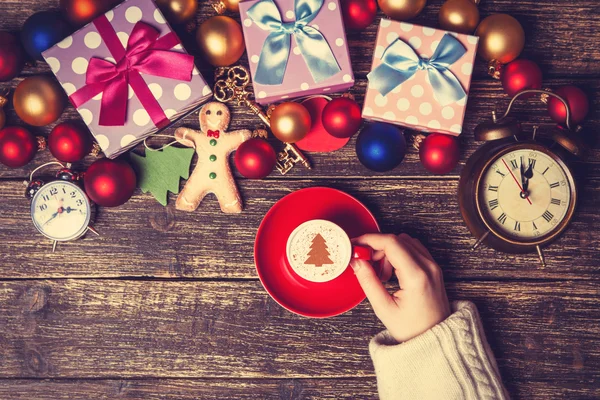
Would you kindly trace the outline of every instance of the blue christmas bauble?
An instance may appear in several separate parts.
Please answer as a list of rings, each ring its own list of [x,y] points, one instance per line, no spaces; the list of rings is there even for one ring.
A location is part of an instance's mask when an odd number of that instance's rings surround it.
[[[364,128],[358,137],[356,144],[356,151],[359,161],[366,167],[374,171],[383,172],[391,170],[400,164],[404,157],[406,152],[406,141],[402,130],[392,125],[384,123],[373,123]]]
[[[58,12],[44,11],[32,15],[27,19],[22,28],[21,33],[21,39],[23,46],[28,54],[34,59],[39,60],[43,60],[41,53],[71,34],[71,28]]]

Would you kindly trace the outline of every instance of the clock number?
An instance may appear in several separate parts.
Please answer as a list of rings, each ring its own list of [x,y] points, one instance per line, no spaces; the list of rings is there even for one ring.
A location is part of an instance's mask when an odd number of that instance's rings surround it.
[[[513,170],[519,169],[518,168],[518,164],[516,160],[510,160]]]
[[[488,188],[489,191],[498,192],[498,186],[494,186],[490,185]]]
[[[505,213],[502,213],[498,218],[497,220],[503,224],[504,225],[507,219],[507,217]]]
[[[561,204],[561,200],[559,199],[552,198],[551,200],[551,204],[557,205],[560,206]]]
[[[538,228],[535,223],[536,222],[532,221],[533,227],[533,229],[537,231],[538,229]]]
[[[43,195],[42,197],[45,201],[49,201],[50,199],[51,198],[47,195]]]
[[[58,189],[56,188],[50,188],[49,193],[50,191],[50,195],[56,195],[58,193]]]
[[[79,206],[83,205],[83,201],[82,199],[78,199],[76,202],[76,205]]]
[[[43,204],[39,206],[40,211],[44,211],[44,210],[48,209],[48,208],[47,204]]]
[[[550,222],[554,217],[554,216],[551,212],[547,211],[541,216],[548,222]]]
[[[62,188],[63,194],[66,194],[67,193],[65,188],[64,187]]]
[[[545,174],[550,168],[551,167],[547,167],[542,173],[542,175],[546,175]]]
[[[554,188],[559,187],[560,183],[559,185],[559,182],[555,182],[555,183],[550,184],[550,188]]]
[[[500,171],[501,170],[496,170],[496,174],[497,173],[503,177],[507,176]]]
[[[499,204],[499,203],[498,199],[493,199],[489,201],[489,205],[491,210],[493,210],[497,208]]]
[[[521,231],[521,223],[518,221],[515,222],[514,230],[517,231]]]
[[[528,162],[529,160],[529,165],[532,170],[536,169],[535,168],[536,162],[538,160],[534,159],[529,159]]]
[[[75,191],[73,191],[70,193],[70,197],[72,198],[75,198],[77,194]]]

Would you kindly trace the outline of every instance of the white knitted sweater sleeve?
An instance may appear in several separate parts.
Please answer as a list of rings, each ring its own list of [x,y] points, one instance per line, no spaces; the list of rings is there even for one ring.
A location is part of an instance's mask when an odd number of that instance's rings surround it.
[[[444,321],[422,334],[406,342],[398,344],[386,330],[373,338],[370,344],[370,351],[376,373],[380,400],[399,399],[446,399],[503,400],[509,397],[502,383],[495,359],[487,342],[476,307],[472,302],[460,301],[452,304],[454,313]]]

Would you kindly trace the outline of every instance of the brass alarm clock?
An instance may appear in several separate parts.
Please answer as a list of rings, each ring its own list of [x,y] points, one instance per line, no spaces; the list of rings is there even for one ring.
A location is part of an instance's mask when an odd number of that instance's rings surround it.
[[[568,163],[569,158],[582,155],[583,148],[574,129],[570,125],[570,112],[566,101],[556,94],[539,90],[525,90],[513,97],[504,115],[498,119],[493,112],[492,120],[481,124],[475,128],[475,140],[487,142],[471,156],[461,174],[459,185],[459,203],[462,216],[469,229],[477,240],[473,249],[483,244],[502,252],[521,253],[536,251],[543,266],[546,265],[542,248],[558,238],[566,229],[574,214],[578,196],[576,181]],[[547,138],[537,134],[537,126],[529,137],[522,131],[520,123],[509,115],[513,105],[518,98],[531,92],[555,97],[565,105],[567,111],[565,125],[556,127]]]

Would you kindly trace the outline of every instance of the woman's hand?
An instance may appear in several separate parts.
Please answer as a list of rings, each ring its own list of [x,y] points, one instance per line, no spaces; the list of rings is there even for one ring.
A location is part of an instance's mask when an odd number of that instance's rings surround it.
[[[362,260],[354,260],[351,264],[358,279],[377,316],[386,327],[395,340],[403,342],[415,337],[443,321],[450,315],[450,308],[445,289],[441,270],[428,251],[418,240],[406,235],[367,234],[353,240],[354,244],[369,246],[374,250],[373,261],[382,261],[382,272],[378,275],[369,262]],[[394,271],[396,275],[401,289],[390,295],[381,282],[380,276],[386,281]]]

